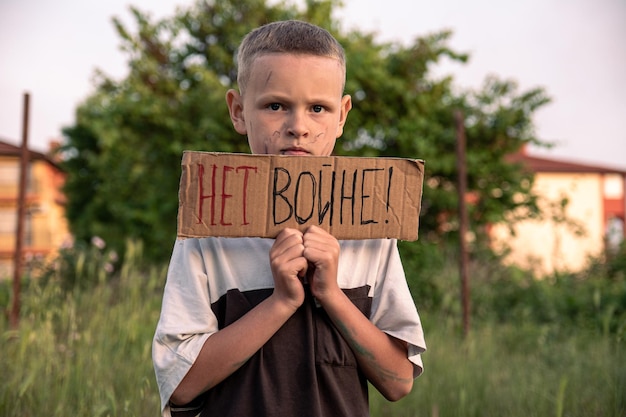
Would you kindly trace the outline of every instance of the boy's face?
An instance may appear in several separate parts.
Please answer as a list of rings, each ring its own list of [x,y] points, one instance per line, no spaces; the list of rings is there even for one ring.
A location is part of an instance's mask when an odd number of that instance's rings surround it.
[[[249,79],[243,95],[234,90],[230,90],[226,97],[232,121],[237,132],[247,135],[252,153],[259,154],[303,155],[327,156],[332,153],[336,139],[342,134],[347,115],[351,107],[351,99],[349,95],[343,96],[344,73],[338,60],[330,58],[311,55],[277,54],[260,55],[253,61]]]

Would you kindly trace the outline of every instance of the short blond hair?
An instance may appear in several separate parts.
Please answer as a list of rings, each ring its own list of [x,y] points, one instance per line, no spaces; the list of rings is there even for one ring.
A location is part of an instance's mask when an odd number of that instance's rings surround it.
[[[254,59],[261,55],[277,53],[312,55],[337,59],[342,67],[345,81],[345,74],[346,62],[344,49],[338,41],[326,30],[320,27],[303,21],[292,20],[274,22],[261,26],[247,34],[244,38],[239,48],[237,58],[237,65],[238,69],[237,78],[239,89],[242,94],[250,77],[251,68]]]

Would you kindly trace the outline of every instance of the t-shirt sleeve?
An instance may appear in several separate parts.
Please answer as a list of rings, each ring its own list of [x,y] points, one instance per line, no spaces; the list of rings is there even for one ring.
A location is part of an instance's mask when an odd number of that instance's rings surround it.
[[[182,239],[176,241],[168,270],[160,317],[153,340],[152,355],[156,378],[159,389],[163,416],[169,416],[169,398],[192,366],[207,338],[218,330],[217,320],[211,308],[206,273],[199,244],[197,239]]]
[[[414,377],[419,376],[423,371],[423,366],[421,355],[426,349],[426,345],[423,330],[418,312],[408,286],[397,246],[397,242],[393,239],[382,242],[381,257],[379,276],[374,291],[374,295],[372,303],[371,320],[379,329],[392,336],[407,343],[408,347],[408,358],[414,365]]]

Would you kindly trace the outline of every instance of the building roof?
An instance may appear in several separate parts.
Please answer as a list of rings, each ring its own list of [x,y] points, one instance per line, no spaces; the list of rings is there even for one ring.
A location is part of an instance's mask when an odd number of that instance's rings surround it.
[[[626,176],[626,170],[605,166],[586,164],[570,161],[537,157],[529,155],[523,152],[507,156],[507,161],[514,163],[520,163],[526,166],[533,172],[571,173],[591,173],[618,174]]]
[[[8,142],[0,140],[0,156],[11,156],[20,157],[22,147],[14,145]],[[53,158],[48,155],[33,150],[29,150],[29,156],[31,160],[42,160],[47,162],[58,168],[59,168],[58,164]]]

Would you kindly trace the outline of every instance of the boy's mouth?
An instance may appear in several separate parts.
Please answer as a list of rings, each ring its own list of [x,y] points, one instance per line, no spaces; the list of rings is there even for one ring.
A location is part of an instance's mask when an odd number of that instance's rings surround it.
[[[286,155],[297,156],[301,156],[308,155],[311,153],[310,152],[303,148],[297,147],[292,147],[281,150],[281,154]]]

